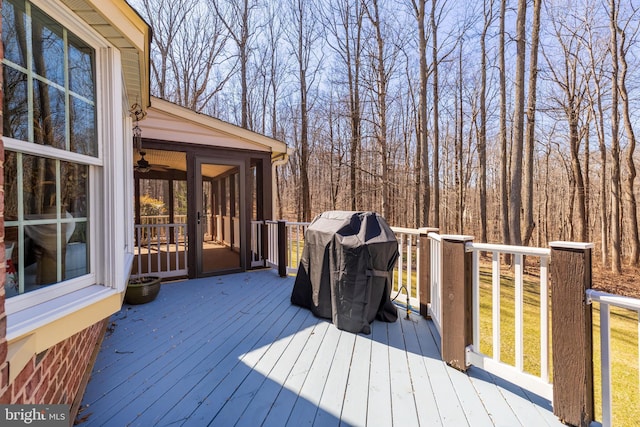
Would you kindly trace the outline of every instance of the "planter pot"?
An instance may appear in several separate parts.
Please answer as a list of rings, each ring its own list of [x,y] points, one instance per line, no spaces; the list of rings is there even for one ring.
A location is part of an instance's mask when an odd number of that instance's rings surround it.
[[[153,276],[144,276],[136,279],[130,279],[127,288],[125,295],[125,302],[131,305],[148,303],[154,300],[157,296],[160,290],[161,282],[161,278]]]

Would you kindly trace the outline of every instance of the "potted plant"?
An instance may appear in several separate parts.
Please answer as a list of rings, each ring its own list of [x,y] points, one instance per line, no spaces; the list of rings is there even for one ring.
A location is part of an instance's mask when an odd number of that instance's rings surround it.
[[[131,305],[148,303],[154,300],[157,296],[160,290],[161,282],[161,278],[154,276],[143,276],[133,279],[129,279],[125,296],[125,302]]]

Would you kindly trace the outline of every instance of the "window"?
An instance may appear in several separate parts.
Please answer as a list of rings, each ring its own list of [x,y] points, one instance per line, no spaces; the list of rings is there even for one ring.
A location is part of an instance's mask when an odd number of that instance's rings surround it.
[[[5,52],[3,61],[4,99],[3,135],[5,142],[5,235],[7,279],[6,294],[9,298],[75,279],[75,283],[95,283],[91,267],[91,209],[95,202],[89,196],[93,178],[100,176],[101,164],[97,125],[96,94],[96,50],[40,9],[25,0],[4,0],[2,4],[2,36]]]

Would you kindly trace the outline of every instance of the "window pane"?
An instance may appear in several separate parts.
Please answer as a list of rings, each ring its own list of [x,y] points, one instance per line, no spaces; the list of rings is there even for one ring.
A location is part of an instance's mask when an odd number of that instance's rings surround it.
[[[18,227],[5,227],[5,266],[6,272],[5,281],[5,290],[7,298],[19,294],[19,285],[18,268],[20,260],[19,257],[21,252],[18,246],[19,242],[18,237]]]
[[[28,140],[28,94],[27,79],[25,74],[9,67],[5,65],[3,68],[4,84],[4,100],[3,107],[4,111],[3,124],[3,135],[9,137],[25,141]]]
[[[39,75],[63,87],[65,82],[64,75],[64,50],[63,27],[38,9],[34,7],[32,10],[33,62],[34,72]]]
[[[23,172],[24,186],[23,190],[24,204],[24,213],[27,220],[47,218],[50,219],[55,218],[56,208],[56,164],[55,160],[27,155],[23,155]]]
[[[93,50],[71,33],[68,34],[69,76],[69,86],[70,90],[94,103],[95,103],[94,64],[93,57]]]
[[[17,171],[17,155],[15,152],[5,151],[4,174],[4,198],[5,206],[4,217],[5,221],[14,221],[18,219],[18,180],[15,178],[18,176]]]
[[[86,218],[88,215],[87,209],[88,197],[87,193],[88,183],[88,166],[75,164],[66,162],[61,162],[61,185],[62,211],[70,214],[76,218]]]
[[[24,2],[18,2],[6,0],[2,2],[2,38],[4,50],[4,58],[26,69],[26,59],[28,54],[27,50],[26,35],[26,16],[24,8]]]
[[[58,282],[57,274],[58,256],[57,244],[60,237],[58,233],[58,224],[53,223],[47,224],[29,225],[25,226],[25,241],[30,240],[31,251],[35,258],[35,285],[41,286],[51,284]],[[41,215],[42,217],[46,216],[55,218],[55,214],[50,214],[46,215]]]
[[[66,235],[70,235],[69,241],[66,245],[65,260],[65,279],[69,279],[83,275],[88,273],[88,257],[87,234],[87,222],[79,222],[74,224],[68,224],[68,229],[66,230]],[[73,226],[73,231],[69,231]]]
[[[95,120],[95,108],[94,106],[74,97],[70,97],[70,113],[71,135],[71,141],[70,150],[76,153],[97,156],[97,142]]]
[[[65,149],[65,97],[63,92],[52,86],[38,80],[34,80],[34,142],[44,145],[52,146],[61,149]]]

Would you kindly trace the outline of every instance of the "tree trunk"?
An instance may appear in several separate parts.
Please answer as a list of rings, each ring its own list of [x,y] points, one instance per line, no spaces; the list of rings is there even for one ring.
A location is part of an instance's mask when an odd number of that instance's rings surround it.
[[[481,70],[480,109],[480,128],[478,138],[478,158],[480,171],[479,184],[479,192],[481,231],[481,242],[487,242],[487,157],[486,150],[487,116],[486,97],[487,87],[487,60],[486,43],[487,33],[493,20],[493,0],[489,0],[489,8],[487,11],[487,0],[484,1],[484,16],[485,18],[483,30],[480,38]]]
[[[518,10],[516,28],[516,44],[517,48],[516,57],[516,62],[514,114],[514,124],[511,157],[511,182],[509,202],[509,223],[511,235],[511,244],[516,245],[522,245],[520,217],[520,213],[522,206],[522,177],[523,155],[524,117],[524,103],[525,97],[524,82],[526,47],[526,31],[525,31],[527,0],[518,0]]]
[[[619,58],[621,66],[619,80],[619,85],[620,95],[622,102],[622,115],[628,142],[626,161],[628,172],[624,185],[626,199],[628,207],[627,212],[629,218],[630,234],[628,237],[631,245],[631,252],[629,257],[629,261],[632,266],[637,266],[639,261],[640,242],[638,228],[638,223],[637,206],[634,188],[635,186],[636,171],[634,157],[636,143],[635,136],[630,116],[629,98],[626,85],[626,81],[628,66],[626,59],[626,55],[628,48],[626,41],[626,33],[620,28],[617,29],[620,36]]]
[[[612,163],[611,182],[611,252],[612,272],[620,274],[622,270],[621,259],[621,244],[622,236],[621,225],[620,168],[619,116],[618,109],[619,90],[618,85],[619,80],[618,71],[619,67],[618,54],[617,27],[618,14],[617,9],[617,0],[610,0],[610,52],[612,60],[612,92],[611,115],[611,133],[612,137],[611,146]]]
[[[376,76],[377,92],[377,108],[378,114],[376,126],[376,136],[382,169],[381,173],[382,201],[382,217],[390,219],[390,193],[389,195],[390,182],[387,134],[387,101],[388,71],[385,62],[385,41],[382,34],[379,10],[378,5],[378,0],[372,0],[372,10],[371,12],[365,4],[364,8],[375,30],[376,45],[377,49],[375,58],[376,66],[375,72]]]
[[[440,173],[439,168],[439,87],[438,64],[438,58],[437,27],[435,19],[435,12],[437,4],[437,0],[432,0],[432,7],[430,15],[430,19],[432,34],[432,55],[433,77],[433,157],[433,177],[434,199],[434,214],[433,227],[440,227],[439,219],[440,213],[440,198],[439,177]]]
[[[500,144],[501,148],[500,157],[501,166],[500,177],[502,223],[502,236],[504,244],[511,244],[509,224],[510,225],[509,217],[508,170],[508,150],[506,120],[506,79],[505,75],[506,71],[505,60],[505,28],[506,0],[501,0],[500,19],[500,40],[499,44],[500,94]]]
[[[426,45],[427,47],[425,24],[425,14],[426,0],[417,0],[418,3],[413,2],[414,11],[418,27],[419,48],[419,79],[418,134],[416,168],[416,178],[418,185],[416,193],[418,201],[420,198],[420,181],[424,184],[422,189],[423,195],[423,202],[422,206],[416,205],[416,221],[418,226],[425,226],[429,225],[430,198],[430,182],[428,170],[429,160],[427,130],[427,83],[429,71],[427,66],[426,55]],[[422,210],[422,216],[423,224],[420,223],[420,210]]]
[[[527,118],[524,180],[525,184],[524,193],[524,235],[523,244],[529,246],[534,229],[536,225],[534,219],[534,178],[533,174],[534,166],[535,128],[535,123],[537,92],[538,54],[540,27],[540,13],[542,0],[534,0],[533,5],[533,19],[531,41],[531,54],[529,70]]]

